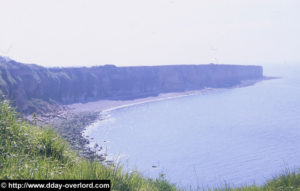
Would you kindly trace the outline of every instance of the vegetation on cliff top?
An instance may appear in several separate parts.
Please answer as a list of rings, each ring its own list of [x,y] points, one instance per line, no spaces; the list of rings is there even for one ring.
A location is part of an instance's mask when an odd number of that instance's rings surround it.
[[[154,180],[144,177],[138,172],[129,173],[124,171],[120,165],[116,167],[103,165],[98,161],[91,161],[80,157],[70,147],[56,132],[49,128],[42,127],[31,125],[20,118],[7,101],[0,101],[0,179],[110,179],[112,183],[112,190],[179,190],[176,186],[171,184],[162,177]],[[285,174],[277,177],[262,186],[251,186],[239,188],[221,188],[215,190],[256,191],[264,190],[269,191],[300,190],[300,174],[293,172],[289,172]]]

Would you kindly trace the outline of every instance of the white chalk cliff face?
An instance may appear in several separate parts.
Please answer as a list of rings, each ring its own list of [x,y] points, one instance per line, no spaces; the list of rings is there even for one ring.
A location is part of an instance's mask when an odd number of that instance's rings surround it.
[[[87,67],[75,68],[46,68],[36,65],[31,65],[19,63],[13,60],[0,58],[0,89],[3,94],[7,95],[10,99],[15,101],[15,105],[22,111],[30,111],[30,105],[28,101],[34,99],[40,99],[46,101],[52,100],[64,104],[104,99],[131,99],[157,95],[160,93],[176,92],[202,89],[206,87],[217,88],[234,86],[239,84],[244,80],[262,79],[263,75],[263,68],[260,66],[219,65],[210,64],[206,65],[147,66],[135,67],[116,67],[112,65],[101,66],[86,68]]]

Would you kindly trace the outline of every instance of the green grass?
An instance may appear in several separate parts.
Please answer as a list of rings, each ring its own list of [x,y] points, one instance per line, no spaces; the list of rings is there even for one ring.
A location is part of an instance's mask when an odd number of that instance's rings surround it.
[[[179,188],[171,184],[162,176],[156,179],[151,179],[144,177],[138,172],[129,173],[123,170],[121,166],[113,167],[104,166],[97,161],[92,161],[79,157],[76,152],[71,149],[69,144],[58,135],[53,129],[31,125],[20,118],[13,107],[6,101],[0,101],[0,179],[110,179],[112,183],[112,190],[160,190],[164,191],[179,190]],[[288,191],[296,190],[300,191],[300,174],[296,172],[287,172],[269,181],[264,186],[248,186],[237,188],[224,187],[219,189],[213,189],[217,191]]]

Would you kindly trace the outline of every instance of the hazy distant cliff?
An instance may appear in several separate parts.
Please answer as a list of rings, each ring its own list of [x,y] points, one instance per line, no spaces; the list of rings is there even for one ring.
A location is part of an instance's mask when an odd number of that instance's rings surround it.
[[[21,64],[15,61],[0,57],[0,89],[3,94],[7,95],[10,99],[15,101],[15,103],[21,111],[32,111],[31,105],[31,100],[38,99],[48,101],[52,100],[64,104],[94,100],[105,99],[129,99],[154,95],[161,93],[201,89],[205,87],[228,87],[237,85],[244,80],[259,79],[263,77],[263,70],[261,66],[213,65],[215,64],[205,65],[188,65],[166,66],[119,67],[111,65],[92,67],[88,68],[84,67],[78,68],[46,68],[36,65]]]

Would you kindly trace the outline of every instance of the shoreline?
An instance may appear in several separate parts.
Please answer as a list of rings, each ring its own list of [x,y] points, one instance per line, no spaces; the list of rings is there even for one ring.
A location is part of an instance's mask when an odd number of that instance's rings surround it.
[[[68,108],[76,112],[105,112],[132,106],[147,103],[166,100],[195,95],[201,94],[213,91],[231,89],[240,88],[244,87],[251,86],[257,83],[266,80],[277,79],[279,78],[272,78],[264,77],[264,78],[256,80],[249,80],[243,81],[238,85],[229,87],[219,88],[205,88],[197,90],[191,90],[180,92],[176,92],[162,93],[157,96],[152,96],[141,98],[126,100],[111,100],[107,99],[95,101],[93,101],[85,103],[77,103],[66,105]]]
[[[164,93],[160,94],[157,96],[151,96],[143,98],[140,98],[128,100],[103,100],[95,101],[84,103],[77,103],[69,105],[67,105],[69,108],[77,112],[84,112],[88,111],[103,112],[110,111],[123,108],[141,104],[153,102],[160,101],[182,97],[194,95],[206,92],[213,89],[209,88],[207,89],[198,90],[181,92],[168,93]]]
[[[226,90],[251,86],[257,83],[266,80],[270,79],[265,78],[258,80],[250,80],[241,82],[240,84],[235,86],[224,88],[206,88],[198,90],[187,91],[181,92],[163,93],[156,96],[152,96],[148,97],[129,100],[103,100],[95,101],[84,103],[78,103],[67,105],[70,109],[78,113],[87,112],[95,112],[99,113],[98,120],[92,121],[89,125],[82,128],[81,135],[88,142],[84,145],[90,149],[96,148],[94,146],[101,148],[100,150],[94,152],[94,154],[104,158],[103,162],[106,162],[107,165],[113,165],[113,160],[106,160],[107,153],[102,153],[102,145],[99,146],[94,140],[95,139],[86,135],[87,128],[94,128],[94,124],[104,119],[103,112],[110,112],[114,110],[120,109],[137,105],[148,103],[173,99],[189,96],[198,95],[207,93],[215,91]]]
[[[217,89],[208,88],[206,89],[191,91],[171,93],[160,94],[157,96],[122,101],[108,100],[103,100],[85,103],[84,104],[80,103],[73,104],[67,106],[77,113],[92,112],[90,111],[97,112],[99,116],[96,120],[92,121],[89,125],[84,127],[81,131],[80,136],[86,140],[84,143],[84,148],[88,150],[88,151],[92,151],[94,155],[101,159],[101,163],[109,166],[113,166],[116,162],[114,158],[108,157],[107,150],[103,149],[103,145],[100,145],[96,142],[95,142],[93,137],[88,136],[86,132],[90,128],[94,128],[95,124],[105,119],[105,115],[102,113],[109,112],[115,110],[142,104],[149,103],[166,100],[189,96],[196,95],[216,90]],[[96,150],[95,148],[101,148]],[[219,90],[222,88],[218,89]]]
[[[85,103],[84,104],[80,103],[73,104],[67,105],[71,112],[76,113],[82,115],[85,113],[93,112],[98,114],[98,118],[92,121],[88,125],[80,127],[81,131],[76,133],[78,138],[79,137],[85,141],[81,141],[82,147],[82,153],[88,153],[88,155],[81,155],[90,159],[94,159],[95,157],[102,162],[102,164],[110,166],[114,166],[116,161],[108,157],[107,150],[103,150],[103,145],[99,145],[99,144],[95,142],[93,137],[89,137],[86,133],[89,128],[93,128],[95,124],[105,119],[105,115],[103,115],[104,112],[108,112],[119,109],[142,104],[165,100],[172,99],[205,93],[205,92],[214,90],[216,89],[205,89],[193,91],[181,92],[161,94],[157,96],[136,99],[130,100],[121,101],[117,100],[103,100]]]
[[[108,165],[111,165],[112,160],[106,160],[106,153],[100,154],[102,150],[102,146],[95,143],[91,137],[85,135],[85,132],[96,123],[104,119],[103,116],[103,112],[108,112],[123,108],[148,103],[161,101],[183,97],[204,94],[210,92],[222,90],[238,88],[250,86],[268,79],[253,80],[245,81],[235,86],[224,88],[206,88],[198,90],[194,90],[181,92],[162,93],[157,96],[152,96],[129,100],[102,100],[83,103],[77,103],[68,105],[64,105],[63,109],[53,112],[38,115],[38,125],[52,126],[70,145],[73,149],[77,150],[80,156],[93,160],[96,159],[102,162],[107,162]],[[28,116],[28,120],[33,121],[32,116]],[[94,144],[90,143],[94,142]]]

